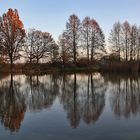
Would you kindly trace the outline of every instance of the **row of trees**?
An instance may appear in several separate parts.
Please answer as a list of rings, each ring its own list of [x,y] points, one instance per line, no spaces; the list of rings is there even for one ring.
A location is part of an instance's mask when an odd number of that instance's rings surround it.
[[[59,61],[63,61],[63,64],[70,62],[74,62],[75,65],[77,63],[77,59],[81,51],[85,53],[85,49],[87,50],[85,55],[85,57],[87,53],[87,58],[88,62],[93,61],[95,57],[100,56],[98,55],[105,51],[105,40],[104,35],[99,25],[96,20],[87,17],[81,22],[77,15],[71,15],[67,23],[66,24],[66,28],[62,34],[59,38],[58,45],[55,42],[51,34],[47,32],[43,32],[39,30],[33,29],[31,29],[27,32],[25,31],[24,26],[20,18],[17,10],[9,9],[7,13],[3,14],[3,15],[0,19],[0,49],[1,57],[2,61],[10,62],[12,69],[13,62],[17,60],[22,57],[24,57],[28,62],[32,63],[37,62],[35,63],[39,63],[40,59],[45,60],[47,59],[44,59],[49,57],[48,62],[51,58],[52,62]]]
[[[66,28],[60,36],[59,39],[59,45],[61,48],[61,56],[63,63],[73,60],[73,61],[76,65],[79,50],[83,50],[84,53],[86,49],[86,54],[83,55],[87,58],[88,62],[93,62],[95,58],[99,58],[100,57],[106,53],[105,46],[105,38],[101,28],[95,19],[90,19],[90,17],[85,17],[81,23],[80,20],[75,14],[71,15],[67,23],[66,24]]]
[[[113,30],[112,28],[109,39],[109,46],[111,47],[111,51],[116,54],[119,59],[119,60],[124,59],[126,61],[136,60],[140,60],[140,27],[137,27],[137,25],[132,25],[127,21],[123,22],[125,23],[116,22],[113,26]]]
[[[31,63],[36,62],[38,64],[40,59],[45,58],[50,56],[53,57],[54,55],[54,51],[52,50],[57,50],[58,48],[58,47],[54,41],[50,33],[46,32],[38,31],[40,30],[31,29],[30,30],[26,35],[24,46],[23,53],[21,53],[25,55],[23,55],[26,59],[26,60],[30,62]]]
[[[47,32],[43,32],[35,29],[31,29],[27,32],[25,31],[24,26],[20,18],[17,10],[9,9],[7,13],[3,14],[0,18],[0,52],[2,61],[10,62],[12,68],[13,62],[23,57],[27,61],[31,63],[38,63],[44,60],[48,61],[57,62],[55,61],[63,62],[63,65],[70,62],[77,64],[79,58],[84,57],[88,63],[93,63],[95,59],[99,59],[103,57],[103,56],[107,54],[105,47],[105,37],[103,32],[101,28],[96,20],[89,17],[85,17],[81,22],[79,17],[74,14],[70,16],[66,24],[66,27],[62,34],[60,35],[58,43],[56,44],[51,34]],[[110,34],[109,41],[109,46],[111,47],[111,51],[120,59],[118,60],[125,59],[126,61],[131,60],[140,60],[140,29],[135,25],[131,25],[127,21],[122,24],[120,22],[116,22],[113,27]]]
[[[13,62],[23,57],[32,64],[34,62],[39,63],[40,58],[41,59],[49,56],[53,59],[56,54],[56,51],[54,50],[58,50],[58,45],[56,45],[56,44],[50,33],[46,32],[43,32],[39,30],[31,29],[27,32],[25,31],[24,26],[20,18],[17,10],[9,9],[7,13],[3,14],[2,18],[1,16],[0,19],[0,47],[1,61],[4,62],[10,62],[11,66],[11,68],[12,70]]]

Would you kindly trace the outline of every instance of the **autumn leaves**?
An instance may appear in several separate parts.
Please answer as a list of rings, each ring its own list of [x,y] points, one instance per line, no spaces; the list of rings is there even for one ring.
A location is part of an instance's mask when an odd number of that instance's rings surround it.
[[[85,53],[85,49],[87,49],[87,53],[84,57],[87,55],[88,61],[88,62],[92,62],[97,56],[97,54],[101,53],[101,50],[104,50],[104,35],[98,23],[93,19],[89,19],[91,18],[87,17],[81,22],[79,18],[79,17],[74,14],[70,16],[68,21],[66,24],[66,28],[62,34],[61,36],[60,34],[58,45],[55,42],[50,33],[34,29],[30,29],[30,30],[25,32],[25,30],[22,21],[21,21],[17,10],[9,9],[7,13],[3,14],[0,21],[0,35],[1,57],[3,62],[10,62],[11,66],[11,70],[12,70],[12,66],[14,61],[21,58],[22,57],[28,62],[32,63],[36,63],[43,62],[39,60],[46,60],[45,62],[49,61],[54,62],[55,59],[55,61],[64,62],[61,64],[65,65],[63,64],[71,62],[76,65],[77,62],[80,57],[79,53],[80,54],[79,50],[83,50]]]
[[[19,58],[24,58],[24,62],[29,62],[30,64],[35,63],[49,62],[53,63],[58,62],[63,66],[68,63],[71,63],[76,66],[79,60],[84,58],[89,65],[94,63],[95,60],[99,60],[107,54],[105,43],[105,36],[99,24],[96,20],[91,18],[87,16],[81,21],[78,16],[74,14],[70,16],[66,24],[65,29],[60,36],[57,44],[50,33],[39,31],[41,30],[32,29],[25,31],[23,23],[20,18],[17,10],[9,9],[0,19],[0,46],[1,62],[10,62],[12,71],[12,66],[14,61],[21,59]],[[140,57],[140,35],[139,28],[135,25],[131,25],[127,22],[122,24],[118,22],[114,24],[113,28],[110,35],[109,42],[111,52],[115,53],[115,56],[119,57],[119,60],[125,59],[126,61],[131,60],[138,60]]]
[[[18,13],[18,11],[16,10],[9,9],[7,13],[3,14],[3,15],[0,22],[0,40],[1,52],[3,60],[4,61],[8,61],[9,59],[11,64],[11,68],[12,70],[13,61],[19,58],[19,51],[21,50],[21,46],[23,43],[23,41],[25,36],[25,32],[22,21],[20,19]]]

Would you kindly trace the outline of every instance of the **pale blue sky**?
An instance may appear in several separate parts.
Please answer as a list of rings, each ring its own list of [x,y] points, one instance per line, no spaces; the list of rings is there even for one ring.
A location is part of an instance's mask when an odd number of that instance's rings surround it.
[[[34,28],[44,30],[42,31],[47,31],[51,33],[56,40],[65,27],[65,24],[68,19],[70,15],[74,13],[78,15],[80,19],[82,19],[86,16],[89,16],[96,19],[99,23],[103,30],[106,35],[108,35],[112,26],[114,22],[120,20],[121,22],[127,20],[131,22],[129,23],[135,23],[140,26],[140,0],[0,0],[0,15],[7,11],[8,8],[14,8],[18,9],[21,18],[24,23],[24,25],[26,29],[34,27]]]

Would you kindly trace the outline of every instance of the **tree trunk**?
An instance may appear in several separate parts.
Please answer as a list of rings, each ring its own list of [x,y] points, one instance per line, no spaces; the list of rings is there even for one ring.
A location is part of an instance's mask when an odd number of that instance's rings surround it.
[[[39,61],[38,57],[36,60],[36,64],[38,65]]]
[[[74,34],[73,43],[73,47],[74,59],[74,64],[76,64],[76,44],[75,40],[75,36]]]
[[[91,63],[93,60],[93,54],[94,42],[94,36],[92,39],[91,52]]]
[[[87,53],[88,65],[89,63],[89,42],[88,38],[89,34],[88,36],[88,30],[87,33]]]
[[[121,54],[120,41],[120,34],[118,32],[118,41],[119,53],[119,61],[121,61]]]
[[[127,35],[126,37],[126,61],[128,61],[128,55],[127,46],[128,48],[127,43],[128,45],[127,40]]]
[[[63,67],[65,67],[65,65],[66,61],[65,63],[66,57],[66,51],[65,53],[63,50],[62,55]]]
[[[37,58],[36,61],[36,69],[38,73],[40,70],[39,62],[39,58]]]
[[[131,45],[130,52],[130,61],[134,60],[133,59],[133,45]]]
[[[138,62],[139,61],[140,55],[140,50],[138,48],[137,57]]]

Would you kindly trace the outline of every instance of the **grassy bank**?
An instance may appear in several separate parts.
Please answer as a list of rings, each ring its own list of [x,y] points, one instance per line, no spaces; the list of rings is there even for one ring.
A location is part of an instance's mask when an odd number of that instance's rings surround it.
[[[38,73],[42,74],[55,73],[79,73],[83,72],[81,73],[95,72],[99,71],[99,67],[95,66],[91,67],[66,67],[64,68],[52,67],[45,69],[42,70],[38,69],[40,70],[35,69],[23,70],[22,72],[26,74],[30,73],[31,74]]]
[[[128,62],[109,62],[105,64],[101,64],[100,66],[100,70],[102,71],[115,72],[139,72],[140,69],[139,68],[140,64],[139,66],[139,62],[135,61],[130,61]]]
[[[13,67],[13,73],[33,74],[37,73],[41,74],[54,73],[66,73],[83,72],[85,73],[90,72],[99,72],[97,71],[104,72],[139,72],[139,63],[135,61],[131,62],[109,62],[105,64],[99,63],[93,64],[88,66],[88,65],[83,66],[75,65],[63,66],[62,68],[62,65],[42,64],[15,64]],[[0,72],[9,73],[10,71],[10,65],[8,64],[0,64]]]

